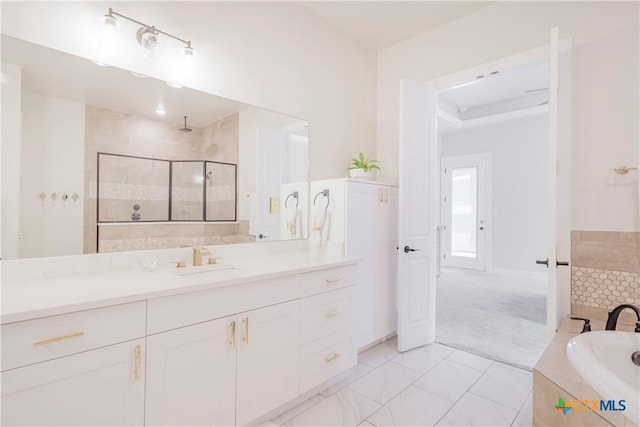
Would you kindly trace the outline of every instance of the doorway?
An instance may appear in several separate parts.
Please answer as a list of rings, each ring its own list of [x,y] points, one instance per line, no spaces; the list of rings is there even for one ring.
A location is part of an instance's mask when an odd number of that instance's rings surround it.
[[[489,241],[487,233],[487,212],[491,212],[490,191],[487,184],[491,182],[490,175],[491,153],[449,157],[442,157],[441,162],[441,216],[441,267],[454,267],[484,271],[487,269],[489,246]]]
[[[500,361],[531,369],[547,345],[546,322],[546,297],[548,285],[546,270],[535,264],[537,254],[546,252],[548,241],[549,114],[549,66],[547,60],[532,63],[494,73],[471,84],[458,85],[438,91],[439,116],[438,123],[438,139],[440,158],[440,223],[441,227],[440,270],[436,284],[436,342]]]

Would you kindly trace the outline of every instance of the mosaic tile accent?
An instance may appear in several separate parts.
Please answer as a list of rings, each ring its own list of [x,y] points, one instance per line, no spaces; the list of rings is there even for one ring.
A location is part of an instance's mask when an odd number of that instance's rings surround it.
[[[640,273],[582,267],[574,267],[572,269],[572,278],[571,276],[572,288],[571,299],[573,304],[579,304],[590,307],[604,308],[609,309],[623,303],[640,304]]]
[[[121,239],[105,240],[101,239],[99,245],[99,253],[141,250],[201,246],[227,244],[250,242],[255,242],[256,238],[252,235],[228,235],[224,236],[183,237],[151,238]]]

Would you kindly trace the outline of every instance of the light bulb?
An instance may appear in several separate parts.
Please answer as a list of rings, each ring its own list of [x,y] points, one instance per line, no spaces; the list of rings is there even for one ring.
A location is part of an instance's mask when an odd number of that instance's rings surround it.
[[[110,13],[108,14],[103,16],[102,19],[104,26],[104,27],[106,31],[111,33],[115,33],[116,30],[118,25],[118,22],[115,16],[113,16],[110,11]]]
[[[156,114],[161,115],[165,115],[166,112],[165,111],[162,107],[158,107],[156,110]]]

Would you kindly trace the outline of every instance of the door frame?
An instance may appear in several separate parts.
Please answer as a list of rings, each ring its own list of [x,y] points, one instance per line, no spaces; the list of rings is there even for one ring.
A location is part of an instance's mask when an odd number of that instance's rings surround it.
[[[558,90],[558,98],[561,105],[558,109],[558,116],[562,115],[562,120],[557,121],[557,132],[560,136],[557,141],[558,158],[555,167],[557,174],[562,173],[563,177],[568,179],[565,183],[558,180],[557,191],[563,196],[555,198],[563,203],[553,204],[554,212],[550,206],[550,215],[555,215],[558,219],[556,226],[556,242],[563,242],[562,247],[557,247],[558,258],[562,260],[571,259],[571,206],[570,201],[572,197],[571,176],[571,116],[570,112],[571,86],[571,54],[567,55],[572,47],[572,38],[560,39],[554,47],[550,36],[550,42],[537,48],[524,51],[492,61],[442,76],[422,83],[432,86],[439,92],[446,89],[475,80],[478,75],[488,75],[496,69],[508,69],[526,65],[538,61],[550,59],[550,50],[556,47],[561,56],[559,63],[556,77],[564,79],[564,83]],[[571,278],[570,267],[566,270],[557,269],[557,280],[550,281],[547,291],[547,327],[549,339],[551,339],[565,316],[571,313]],[[555,260],[549,260],[550,268],[555,268]],[[551,32],[557,37],[558,32],[557,28],[552,28]],[[553,120],[549,111],[549,121]],[[554,169],[554,164],[549,166]]]
[[[446,254],[443,249],[450,249],[450,245],[443,244],[446,232],[442,234],[440,241],[441,246],[440,250],[442,266],[448,266],[458,268],[464,268],[486,272],[491,270],[491,254],[492,242],[491,238],[492,226],[491,222],[492,202],[492,152],[484,152],[455,156],[440,157],[440,207],[439,211],[440,219],[439,223],[444,226],[443,212],[444,206],[443,201],[444,195],[442,191],[445,185],[443,178],[444,161],[474,161],[480,159],[484,162],[484,176],[482,182],[479,174],[477,179],[478,197],[481,182],[484,186],[484,206],[482,218],[484,221],[485,232],[482,240],[483,244],[483,257],[479,263],[480,269],[474,266],[470,267],[455,262],[451,264],[445,261],[444,257]],[[478,241],[477,247],[479,253],[481,249]],[[481,204],[479,196],[477,200],[477,205]]]

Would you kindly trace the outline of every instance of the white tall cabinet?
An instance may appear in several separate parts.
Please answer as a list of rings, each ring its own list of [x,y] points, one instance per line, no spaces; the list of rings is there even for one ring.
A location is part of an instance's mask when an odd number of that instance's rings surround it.
[[[344,244],[344,255],[358,257],[362,259],[358,266],[357,305],[357,346],[362,348],[396,333],[397,325],[396,293],[397,287],[398,203],[398,187],[387,184],[371,181],[341,179],[316,181],[311,183],[311,198],[325,190],[329,190],[330,229],[327,234],[327,240],[319,243],[319,239],[314,239],[312,222],[311,243],[326,245]],[[311,220],[321,218],[321,210],[327,207],[326,199],[322,194],[311,208]]]

